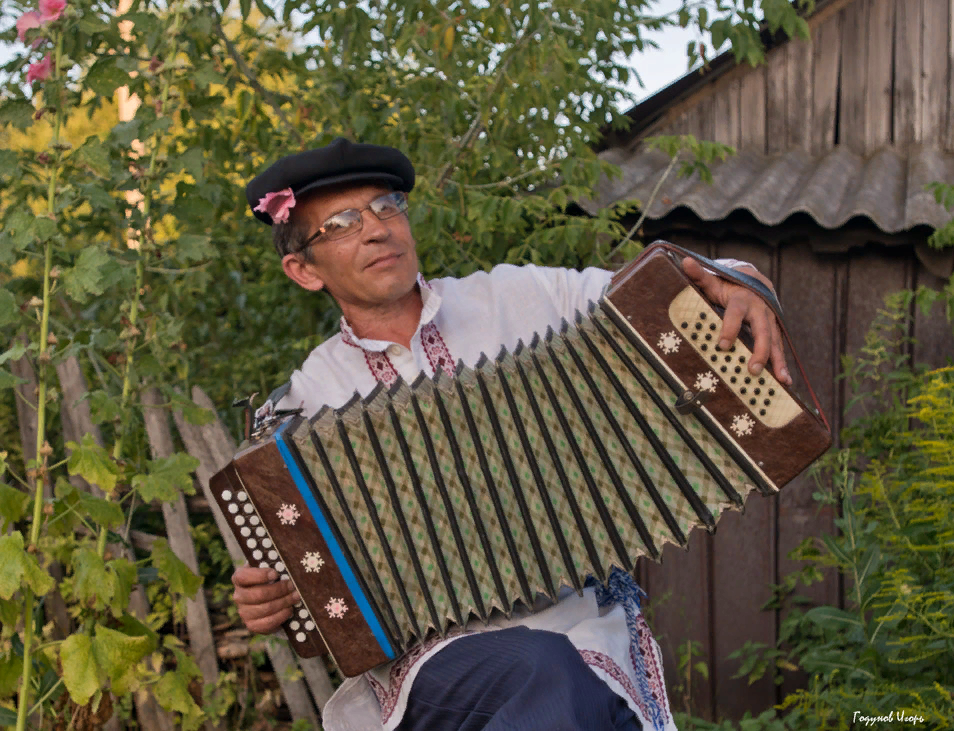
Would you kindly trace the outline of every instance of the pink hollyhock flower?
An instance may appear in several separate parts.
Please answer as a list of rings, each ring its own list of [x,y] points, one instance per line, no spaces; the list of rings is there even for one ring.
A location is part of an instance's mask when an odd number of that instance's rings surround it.
[[[271,218],[274,223],[284,223],[288,220],[291,208],[295,206],[296,200],[290,187],[277,192],[270,192],[260,199],[259,204],[252,210],[267,213]]]
[[[44,82],[51,76],[53,68],[53,62],[50,54],[47,54],[42,60],[32,64],[29,66],[26,79],[29,84],[35,81]]]
[[[66,5],[66,0],[39,0],[39,9],[42,23],[45,24],[53,22],[59,19],[62,15]]]
[[[27,31],[36,28],[40,28],[43,24],[40,14],[36,11],[30,11],[20,16],[16,23],[19,41],[25,43]],[[34,47],[38,44],[40,40],[35,40]]]

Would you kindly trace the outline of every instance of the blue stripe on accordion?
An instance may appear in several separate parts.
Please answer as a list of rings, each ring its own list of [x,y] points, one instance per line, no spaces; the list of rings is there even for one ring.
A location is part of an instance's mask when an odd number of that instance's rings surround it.
[[[290,422],[286,422],[274,434],[275,441],[298,490],[317,525],[346,584],[371,631],[386,656],[390,659],[396,658],[397,654],[388,640],[386,634],[354,574],[324,515],[315,499],[307,480],[301,472],[284,437],[284,432]]]

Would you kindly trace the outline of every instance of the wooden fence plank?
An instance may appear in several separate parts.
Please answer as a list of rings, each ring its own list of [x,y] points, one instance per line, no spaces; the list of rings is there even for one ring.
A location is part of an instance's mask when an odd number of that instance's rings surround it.
[[[216,524],[235,565],[245,564],[244,556],[210,491],[209,479],[230,461],[237,449],[236,444],[218,419],[201,427],[189,423],[179,410],[172,415],[188,452],[201,461],[196,473],[204,493],[212,509]],[[318,716],[305,683],[298,678],[298,668],[294,655],[284,642],[270,640],[266,645],[266,651],[274,669],[286,702],[294,719],[306,719],[318,727]],[[196,386],[192,392],[193,399],[198,405],[214,410],[214,405],[205,393]]]
[[[750,70],[741,80],[740,135],[740,147],[751,151],[764,153],[766,149],[766,68],[764,64]]]
[[[713,98],[712,114],[713,118],[713,140],[725,144],[735,147],[739,147],[739,125],[741,81],[738,77],[720,81],[720,91],[715,94]]]
[[[954,151],[954,87],[954,51],[954,0],[949,0],[948,15],[948,61],[947,104],[946,120],[942,142],[945,150]]]
[[[846,7],[842,14],[842,45],[840,57],[840,110],[838,136],[839,143],[858,153],[864,153],[867,64],[868,2],[864,0]]]
[[[794,38],[786,44],[788,59],[786,81],[787,132],[786,143],[787,149],[798,149],[809,151],[812,145],[812,135],[811,126],[814,90],[812,84],[814,44],[812,39]]]
[[[776,284],[786,317],[786,325],[807,375],[829,420],[835,418],[837,361],[836,355],[837,317],[839,303],[835,257],[815,254],[806,243],[800,242],[781,248]],[[806,537],[833,534],[835,512],[831,506],[821,509],[812,496],[816,489],[815,482],[809,474],[803,473],[780,492],[778,507],[778,571],[779,579],[799,569],[803,563],[790,560],[787,555]],[[839,606],[839,586],[837,573],[831,570],[825,573],[824,580],[807,587],[800,585],[795,592],[820,605]],[[801,673],[785,673],[780,696],[805,687],[807,676]],[[796,391],[810,404],[809,397],[793,362],[789,362],[789,369],[796,382]],[[779,627],[789,612],[787,608],[779,614]]]
[[[765,149],[768,154],[783,152],[787,148],[788,127],[791,122],[786,104],[787,100],[789,67],[792,61],[789,51],[791,43],[786,43],[768,53],[765,67],[766,79],[765,113],[766,123],[766,133]]]
[[[895,0],[865,0],[868,6],[868,32],[864,42],[866,47],[867,67],[866,91],[864,101],[864,139],[863,148],[865,152],[872,152],[891,142],[892,110],[892,49],[894,28]]]
[[[894,128],[894,143],[900,145],[920,141],[922,127],[922,99],[920,95],[922,67],[922,56],[921,47],[922,39],[923,5],[922,0],[902,0],[896,7],[895,38],[894,97],[893,102]]]
[[[709,667],[714,680],[716,718],[740,718],[746,710],[753,708],[768,708],[775,704],[775,685],[769,676],[749,685],[746,678],[735,679],[731,677],[738,671],[741,661],[728,659],[728,655],[750,641],[773,645],[777,637],[775,612],[762,612],[761,608],[771,597],[770,586],[776,582],[775,530],[777,499],[754,494],[746,502],[744,514],[730,510],[721,517],[716,534],[712,538],[712,562],[713,570],[711,602],[714,620],[713,657]],[[739,259],[751,263],[762,273],[774,280],[773,252],[767,246],[729,242],[716,246],[717,257]]]
[[[195,597],[186,600],[186,623],[190,648],[203,677],[205,686],[214,688],[218,680],[218,664],[215,643],[203,588],[201,586]],[[191,532],[188,512],[183,495],[179,494],[176,500],[161,504],[170,549],[196,576],[201,576]],[[153,459],[168,458],[176,452],[169,426],[167,407],[157,389],[151,388],[141,393],[145,426]],[[205,723],[207,731],[215,729],[225,730],[224,724]]]
[[[884,304],[885,295],[912,286],[912,254],[909,247],[878,247],[870,245],[859,251],[853,252],[849,264],[847,298],[845,302],[845,354],[857,356],[865,342],[866,334]],[[846,382],[841,407],[845,426],[863,416],[871,414],[879,405],[875,403],[857,404],[850,408],[845,408],[858,393],[851,390],[851,385]],[[870,391],[870,387],[864,387],[861,391]]]
[[[946,130],[949,95],[949,43],[951,24],[951,6],[949,0],[924,0],[922,23],[920,94],[921,121],[920,139],[931,144],[941,139]]]
[[[934,368],[949,365],[954,358],[954,335],[952,323],[948,322],[941,303],[937,303],[928,314],[921,313],[920,308],[916,308],[913,334],[916,341],[913,353],[915,364],[927,364]],[[946,284],[946,280],[931,274],[918,262],[915,273],[915,286],[924,286],[937,290],[942,290]]]
[[[810,143],[810,149],[816,155],[834,148],[836,132],[836,117],[839,89],[839,73],[841,50],[841,29],[844,13],[836,13],[818,27],[814,34],[812,66],[812,86],[813,90]]]

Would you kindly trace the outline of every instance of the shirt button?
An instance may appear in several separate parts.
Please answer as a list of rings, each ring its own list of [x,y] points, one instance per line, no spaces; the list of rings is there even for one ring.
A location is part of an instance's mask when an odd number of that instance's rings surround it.
[[[390,355],[397,355],[401,353],[403,349],[400,345],[394,344],[388,346],[387,350]]]

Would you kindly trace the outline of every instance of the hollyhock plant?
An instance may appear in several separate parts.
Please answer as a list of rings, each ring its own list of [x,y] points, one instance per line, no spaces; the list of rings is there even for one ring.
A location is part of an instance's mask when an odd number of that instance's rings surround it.
[[[295,206],[295,197],[290,187],[277,192],[270,192],[260,199],[259,204],[253,210],[266,213],[272,218],[273,223],[283,223],[287,222],[289,217],[291,208]]]
[[[26,43],[26,32],[32,29],[39,28],[43,25],[40,14],[36,11],[30,11],[20,16],[16,23],[18,38],[22,43]],[[35,48],[40,41],[38,39],[33,42]]]
[[[53,68],[53,63],[51,55],[47,54],[43,59],[30,65],[28,69],[26,78],[28,83],[38,81],[42,82],[47,80],[51,76]]]
[[[39,8],[41,20],[44,25],[53,22],[59,19],[62,15],[66,5],[66,0],[39,0]]]

